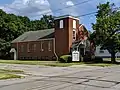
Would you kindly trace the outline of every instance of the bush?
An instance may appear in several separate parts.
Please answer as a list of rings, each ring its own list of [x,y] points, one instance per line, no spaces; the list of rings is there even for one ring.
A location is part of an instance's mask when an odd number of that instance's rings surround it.
[[[64,55],[60,57],[59,60],[61,63],[68,63],[72,62],[72,56],[70,55]]]
[[[92,61],[91,58],[92,57],[84,57],[83,60],[84,62],[88,62]]]
[[[103,58],[101,57],[96,57],[92,60],[96,63],[102,63],[103,62]]]

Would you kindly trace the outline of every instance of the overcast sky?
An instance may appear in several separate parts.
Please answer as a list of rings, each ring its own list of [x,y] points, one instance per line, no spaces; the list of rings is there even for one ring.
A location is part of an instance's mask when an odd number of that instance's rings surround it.
[[[29,18],[34,20],[35,19],[40,19],[40,17],[44,14],[49,14],[47,15],[51,14],[55,16],[57,16],[69,14],[75,16],[83,15],[89,13],[97,11],[96,6],[100,3],[104,3],[108,1],[112,3],[115,3],[116,6],[120,7],[120,0],[0,0],[0,8],[7,12],[8,13],[13,13],[17,15],[28,16]],[[84,24],[88,30],[92,30],[91,26],[92,25],[90,24],[95,22],[95,14],[91,15],[82,17],[78,17],[80,18],[80,23]],[[83,1],[88,1],[87,3],[83,3],[78,5],[78,3],[85,2]],[[69,8],[64,8],[67,7],[70,6]]]

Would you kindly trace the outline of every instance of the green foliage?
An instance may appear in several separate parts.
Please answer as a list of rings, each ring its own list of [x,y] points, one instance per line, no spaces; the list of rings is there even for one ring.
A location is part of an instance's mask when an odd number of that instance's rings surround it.
[[[50,29],[54,27],[54,17],[52,15],[46,16],[48,15],[43,15],[43,17],[39,20],[37,20],[31,21],[29,25],[30,29],[30,30],[34,31],[44,29]]]
[[[95,45],[99,45],[103,48],[100,49],[107,49],[111,55],[112,61],[115,62],[115,54],[119,51],[120,47],[119,44],[120,46],[120,34],[118,33],[117,33],[120,29],[120,11],[118,11],[115,9],[115,5],[114,4],[110,4],[108,1],[106,4],[101,4],[97,7],[98,11],[97,15],[96,16],[96,22],[97,23],[93,24],[93,28],[95,31],[91,36],[91,37],[94,41],[97,44]]]
[[[0,56],[4,57],[9,56],[10,44],[10,42],[6,42],[5,40],[1,39],[0,40]]]
[[[72,61],[72,59],[71,55],[64,55],[60,57],[59,60],[60,62],[64,63],[68,63]]]
[[[17,78],[24,78],[21,76],[12,74],[6,73],[0,73],[0,80],[6,79]]]
[[[24,16],[25,17],[21,16],[17,16],[13,14],[8,14],[4,12],[4,11],[0,9],[0,57],[3,56],[1,57],[8,55],[10,50],[10,42],[15,39],[19,36],[25,32],[30,31],[34,31],[44,29],[52,28],[54,27],[53,20],[54,22],[54,17],[50,15],[49,16],[45,15],[43,15],[43,17],[39,20],[30,21],[30,19],[28,17]]]
[[[93,62],[98,63],[103,63],[103,58],[101,57],[95,57],[93,60]]]

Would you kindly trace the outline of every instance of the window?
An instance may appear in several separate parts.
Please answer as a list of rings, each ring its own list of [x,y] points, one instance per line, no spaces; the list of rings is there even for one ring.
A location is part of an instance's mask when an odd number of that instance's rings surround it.
[[[76,30],[73,29],[73,40],[76,40]]]
[[[43,46],[43,42],[41,40],[41,46],[40,44],[41,48],[41,51],[44,51]]]
[[[21,45],[21,52],[24,52],[24,45]]]
[[[104,50],[100,50],[100,53],[104,53]]]
[[[63,28],[63,20],[60,20],[60,28]]]
[[[33,45],[33,50],[36,51],[36,44]]]
[[[49,41],[48,44],[48,51],[51,51],[51,41]]]
[[[73,20],[73,28],[76,29],[76,20]]]
[[[28,42],[27,47],[27,52],[30,52],[30,46]]]

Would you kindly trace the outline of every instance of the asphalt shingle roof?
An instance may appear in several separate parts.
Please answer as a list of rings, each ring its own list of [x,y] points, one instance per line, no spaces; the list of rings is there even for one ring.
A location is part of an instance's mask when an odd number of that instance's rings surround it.
[[[19,36],[19,37],[12,41],[12,43],[18,42],[29,41],[36,41],[42,39],[50,38],[54,38],[54,29],[47,29],[45,30],[31,31],[26,32],[23,34]]]

